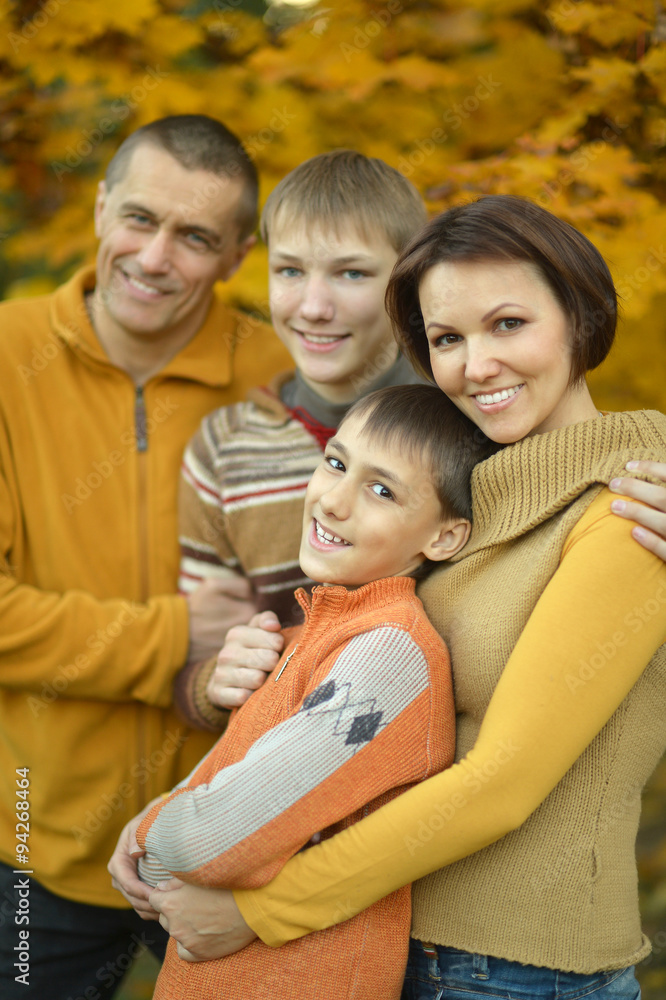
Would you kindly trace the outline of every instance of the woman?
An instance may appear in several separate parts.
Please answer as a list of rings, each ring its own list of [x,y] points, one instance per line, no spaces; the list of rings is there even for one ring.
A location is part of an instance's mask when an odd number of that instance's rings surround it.
[[[642,787],[666,745],[666,658],[663,651],[666,569],[660,559],[631,540],[631,525],[611,515],[609,486],[630,459],[665,459],[666,419],[658,413],[598,414],[583,377],[604,359],[613,341],[617,304],[609,272],[595,248],[577,231],[531,203],[504,195],[450,210],[431,222],[401,255],[386,297],[403,349],[487,436],[505,447],[474,470],[474,528],[470,542],[455,565],[434,574],[419,589],[429,615],[451,648],[458,715],[457,765],[414,788],[347,831],[293,858],[267,888],[234,894],[244,916],[266,942],[276,944],[345,919],[407,881],[414,881],[413,941],[405,993],[407,998],[448,997],[638,997],[633,965],[649,952],[638,918],[634,846]]]

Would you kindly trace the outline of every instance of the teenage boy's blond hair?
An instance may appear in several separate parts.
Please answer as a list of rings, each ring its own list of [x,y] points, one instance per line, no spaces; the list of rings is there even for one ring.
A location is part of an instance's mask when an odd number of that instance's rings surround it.
[[[370,158],[353,150],[341,149],[313,157],[290,172],[269,195],[260,219],[260,231],[265,244],[269,243],[271,233],[278,219],[308,225],[322,225],[339,235],[350,222],[366,239],[380,230],[398,253],[427,220],[425,204],[415,186],[398,171],[377,158]]]

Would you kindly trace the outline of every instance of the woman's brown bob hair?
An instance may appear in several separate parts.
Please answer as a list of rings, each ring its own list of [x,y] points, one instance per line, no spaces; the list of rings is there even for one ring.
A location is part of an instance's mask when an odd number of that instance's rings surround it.
[[[429,222],[409,243],[398,258],[387,288],[386,305],[399,344],[414,366],[432,380],[429,347],[419,303],[419,285],[425,273],[438,263],[501,261],[512,260],[532,263],[543,276],[570,323],[572,355],[571,384],[576,383],[606,358],[614,339],[617,317],[617,296],[609,270],[600,253],[589,240],[573,227],[532,202],[513,196],[502,195],[485,197],[473,203],[449,209]]]

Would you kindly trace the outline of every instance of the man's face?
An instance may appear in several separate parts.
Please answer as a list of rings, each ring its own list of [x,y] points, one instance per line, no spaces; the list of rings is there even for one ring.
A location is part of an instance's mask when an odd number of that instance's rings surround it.
[[[339,235],[324,228],[285,222],[274,225],[269,244],[269,278],[271,315],[274,329],[293,357],[303,378],[320,396],[334,403],[351,401],[367,391],[368,385],[390,366],[397,356],[398,350],[384,306],[385,289],[398,252],[379,233],[367,238],[355,230],[353,223],[341,223]]]
[[[97,266],[96,304],[101,320],[129,335],[153,340],[165,335],[196,332],[208,313],[214,282],[230,278],[255,240],[253,236],[239,242],[237,211],[243,192],[243,181],[202,170],[187,170],[167,152],[149,143],[136,148],[123,175],[109,191],[101,182],[95,209],[96,234],[99,239]]]

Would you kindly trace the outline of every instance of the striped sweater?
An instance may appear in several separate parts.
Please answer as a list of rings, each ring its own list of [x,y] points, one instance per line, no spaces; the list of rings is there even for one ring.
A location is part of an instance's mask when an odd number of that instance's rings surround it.
[[[202,886],[254,887],[270,881],[288,859],[321,830],[327,838],[395,796],[407,786],[448,766],[453,758],[455,722],[449,660],[445,646],[425,616],[412,579],[401,577],[375,581],[351,592],[342,587],[316,587],[310,601],[302,589],[297,594],[306,622],[265,685],[234,715],[225,734],[189,778],[144,818],[136,837],[148,853],[140,862],[141,878],[152,884],[173,874]],[[274,950],[258,940],[242,951],[221,960],[191,964],[180,960],[171,939],[154,999],[204,1000],[232,996],[238,1000],[270,995],[281,1000],[399,999],[410,927],[409,887],[403,887],[347,922]]]

